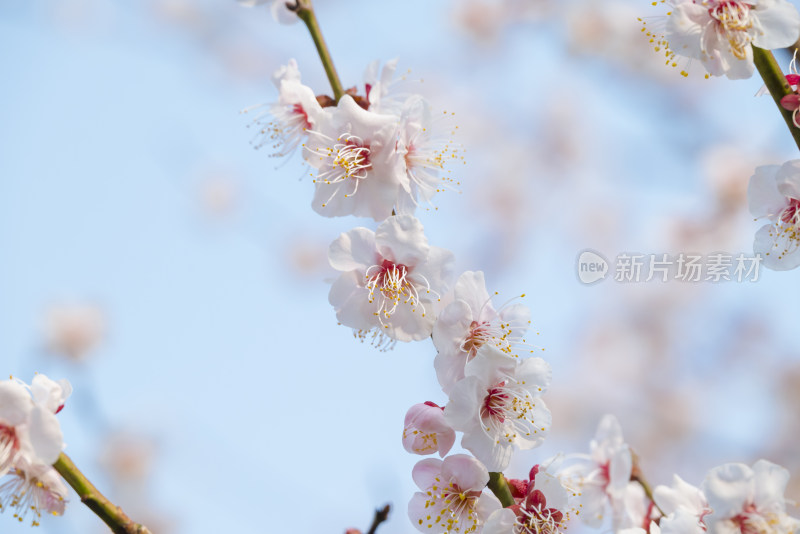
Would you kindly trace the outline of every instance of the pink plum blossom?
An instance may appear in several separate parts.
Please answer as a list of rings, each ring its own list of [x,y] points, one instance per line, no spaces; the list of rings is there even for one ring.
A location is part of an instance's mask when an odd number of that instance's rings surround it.
[[[507,508],[495,511],[488,519],[482,534],[561,534],[566,531],[568,522],[576,512],[570,504],[570,492],[565,488],[557,477],[547,471],[548,467],[536,465],[532,468],[527,482],[523,481],[525,494],[518,503]]]
[[[443,412],[443,408],[429,401],[424,403],[416,404],[410,408],[405,417],[403,436],[403,447],[410,453],[422,455],[437,453],[443,458],[452,447],[455,441],[455,431],[446,423]]]
[[[413,480],[422,491],[414,494],[408,506],[408,512],[412,523],[419,531],[434,534],[467,534],[480,532],[485,521],[493,511],[500,508],[500,503],[494,495],[484,490],[489,481],[489,472],[479,461],[468,455],[459,454],[449,456],[441,460],[433,458],[424,459],[417,463],[412,472]]]

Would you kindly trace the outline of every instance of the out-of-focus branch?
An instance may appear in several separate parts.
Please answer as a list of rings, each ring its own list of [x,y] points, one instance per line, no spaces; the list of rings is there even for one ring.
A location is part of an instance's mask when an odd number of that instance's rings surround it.
[[[382,508],[376,509],[372,523],[366,534],[375,534],[379,525],[387,520],[391,509],[391,505],[387,504]]]
[[[83,474],[66,454],[62,453],[53,466],[80,497],[82,502],[107,524],[115,534],[151,534],[149,530],[144,526],[136,523],[127,516],[120,507],[116,506],[100,493],[97,489]]]
[[[630,480],[639,484],[643,489],[646,496],[657,510],[661,513],[662,517],[667,515],[662,510],[655,501],[652,489],[646,479],[643,475],[639,463],[639,457],[633,452],[633,466]]]

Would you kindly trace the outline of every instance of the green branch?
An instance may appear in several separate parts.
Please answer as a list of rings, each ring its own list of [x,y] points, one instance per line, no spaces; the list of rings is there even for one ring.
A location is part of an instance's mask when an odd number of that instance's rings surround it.
[[[503,474],[499,472],[489,472],[490,478],[488,485],[489,488],[499,500],[504,508],[516,504],[507,482]]]
[[[88,480],[67,455],[62,452],[53,466],[80,497],[82,502],[89,508],[109,526],[114,534],[152,534],[145,526],[135,523],[123,512],[121,508],[113,504],[95,488],[93,484]]]
[[[345,94],[326,44],[321,32],[312,4],[311,0],[299,0],[294,4],[287,4],[287,7],[295,11],[297,15],[306,25],[313,40],[334,94],[334,99],[337,103],[341,97]]]
[[[753,57],[755,65],[764,82],[783,117],[799,150],[800,148],[800,129],[794,125],[792,117],[792,112],[784,108],[781,104],[781,99],[785,96],[793,93],[793,92],[784,74],[773,55],[770,51],[753,46]]]

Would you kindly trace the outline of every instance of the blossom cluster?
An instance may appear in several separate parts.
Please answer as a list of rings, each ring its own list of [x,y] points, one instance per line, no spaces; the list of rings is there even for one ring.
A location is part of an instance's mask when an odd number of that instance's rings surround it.
[[[800,15],[795,7],[786,0],[661,0],[652,4],[666,3],[671,7],[665,20],[661,19],[649,30],[646,24],[643,29],[657,52],[664,52],[667,64],[676,67],[678,55],[691,60],[699,60],[711,76],[725,76],[731,79],[742,79],[751,77],[755,69],[753,47],[769,50],[791,46],[800,36]],[[681,74],[688,77],[688,71],[682,70]]]
[[[503,476],[516,452],[541,446],[551,428],[551,414],[542,397],[551,382],[551,366],[533,353],[525,338],[530,322],[530,310],[515,300],[496,306],[481,271],[467,271],[455,277],[453,253],[429,243],[415,209],[452,183],[443,166],[459,156],[452,143],[438,136],[430,106],[422,96],[396,91],[396,61],[368,66],[362,93],[355,87],[336,100],[303,85],[297,64],[292,60],[273,75],[279,98],[254,120],[256,148],[271,145],[274,155],[285,156],[300,150],[315,184],[311,208],[327,218],[351,215],[374,219],[377,228],[358,227],[340,235],[329,247],[328,261],[340,273],[330,289],[329,300],[340,323],[383,350],[399,342],[432,340],[436,352],[433,367],[446,402],[425,401],[410,407],[405,418],[401,444],[410,454],[439,456],[418,461],[411,474],[419,490],[409,501],[408,516],[417,530],[437,534],[485,532],[491,534],[562,533],[573,520],[623,533],[792,533],[800,529],[800,522],[786,514],[784,494],[789,472],[763,459],[751,466],[732,462],[712,469],[699,489],[676,476],[671,487],[659,486],[651,494],[616,418],[604,416],[586,454],[557,455],[532,466],[525,480]],[[677,55],[700,60],[711,75],[745,78],[754,72],[753,47],[772,48],[787,46],[800,37],[800,14],[784,0],[668,0],[673,9],[668,15],[663,36],[646,32],[674,66]],[[800,163],[799,159],[780,166],[758,168],[751,184],[751,210],[772,221],[757,234],[755,250],[765,255],[764,264],[776,270],[800,266],[798,227],[800,223]],[[472,454],[449,454],[460,436],[460,447]]]
[[[667,17],[648,27],[646,22],[642,29],[654,45],[656,51],[665,51],[667,64],[677,67],[677,56],[701,61],[709,75],[740,79],[752,77],[755,69],[754,47],[769,50],[792,46],[800,37],[800,14],[794,5],[785,0],[661,0],[652,4],[667,3],[672,8]],[[800,217],[797,212],[800,205],[800,160],[792,160],[783,164],[758,167],[751,179],[748,194],[751,213],[757,218],[764,218],[770,221],[755,234],[754,252],[760,256],[765,266],[775,270],[795,269],[800,263],[800,232]],[[780,98],[780,105],[792,113],[791,122],[795,128],[799,128],[800,96],[798,92],[799,77],[794,59],[785,78],[789,92]],[[688,72],[684,70],[680,73],[687,77]],[[760,93],[768,92],[765,86]]]
[[[29,513],[33,515],[32,524],[37,526],[42,514],[63,515],[68,490],[53,466],[64,446],[63,437],[56,414],[61,411],[72,390],[71,385],[66,380],[54,381],[42,374],[36,374],[29,385],[17,379],[0,380],[0,478],[0,507],[0,511],[10,508],[14,510],[14,517],[23,522]]]

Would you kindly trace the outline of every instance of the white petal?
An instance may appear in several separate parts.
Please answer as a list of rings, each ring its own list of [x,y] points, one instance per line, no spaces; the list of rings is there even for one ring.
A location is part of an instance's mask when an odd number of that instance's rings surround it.
[[[299,18],[295,12],[288,9],[286,5],[288,0],[274,0],[271,9],[273,18],[278,22],[282,24],[292,24],[297,22]]]
[[[376,228],[375,239],[378,250],[383,257],[397,263],[412,267],[427,260],[430,249],[423,227],[420,221],[411,215],[399,215],[401,216],[390,217]]]
[[[471,427],[479,416],[479,408],[486,393],[486,391],[481,382],[477,377],[468,377],[456,383],[450,393],[450,397],[449,401],[445,407],[444,413],[445,419],[450,426],[456,430],[463,430]]]
[[[464,434],[461,442],[461,446],[469,451],[479,460],[484,463],[487,469],[496,472],[504,471],[509,465],[513,455],[514,449],[513,445],[506,440],[500,439],[493,435],[488,435],[480,425],[476,425],[464,430]]]
[[[778,190],[782,196],[796,199],[800,199],[800,160],[791,160],[780,166],[775,175]]]
[[[654,498],[657,505],[667,514],[671,514],[682,508],[690,510],[699,516],[705,507],[705,499],[700,489],[686,482],[677,475],[673,475],[673,482],[672,487],[662,486],[657,486],[654,491]]]
[[[506,508],[502,508],[491,513],[488,518],[482,530],[483,534],[513,534],[516,521],[516,516],[512,510]]]
[[[328,255],[329,261],[332,267],[340,271],[360,270],[364,272],[369,267],[378,263],[378,255],[375,243],[375,234],[367,228],[359,227],[342,234],[330,245]]]
[[[729,463],[712,469],[707,475],[703,484],[703,491],[711,507],[714,511],[713,516],[718,519],[733,517],[742,511],[746,503],[750,502],[753,496],[754,473],[751,468],[744,464],[738,463]]]
[[[470,326],[473,320],[472,308],[463,300],[455,300],[446,306],[438,316],[433,331],[433,344],[440,353],[444,352],[449,355],[463,352],[460,348],[468,335]]]
[[[479,312],[489,301],[489,296],[485,286],[484,273],[481,271],[466,271],[460,275],[454,287],[454,295],[456,299],[461,299],[467,303],[477,318]]]
[[[432,246],[429,250],[427,261],[419,270],[422,275],[423,273],[430,285],[434,289],[440,294],[444,294],[450,289],[454,276],[454,269],[455,259],[453,253],[449,250],[439,247]]]
[[[378,322],[374,315],[375,304],[368,301],[368,291],[357,285],[360,275],[354,270],[341,275],[332,285],[329,295],[329,301],[336,311],[337,319],[345,326],[358,330],[369,330],[376,326]]]
[[[401,342],[420,341],[430,337],[432,332],[435,316],[433,303],[429,301],[420,301],[412,306],[401,302],[389,319],[384,318],[384,327],[382,331],[391,338]]]
[[[779,169],[778,165],[757,166],[754,174],[750,179],[748,190],[748,203],[751,214],[756,217],[776,217],[783,209],[787,203],[785,196],[781,194],[778,188],[776,177]]]
[[[476,511],[481,521],[482,522],[486,521],[493,513],[502,509],[502,505],[495,495],[488,491],[483,491],[478,500],[476,507]]]
[[[702,30],[710,19],[707,9],[690,2],[685,2],[675,7],[667,22],[666,29],[670,49],[679,55],[698,59],[702,57],[701,42]]]
[[[550,366],[544,359],[537,357],[531,357],[523,360],[517,369],[515,375],[517,380],[525,383],[526,389],[530,390],[533,395],[538,395],[545,392],[551,381],[552,371]]]
[[[22,424],[27,420],[33,405],[30,395],[23,385],[11,380],[0,381],[0,424],[4,424],[8,426],[17,426]]]
[[[761,48],[770,49],[785,48],[795,43],[800,35],[800,16],[795,6],[783,0],[760,0],[756,6],[754,13],[761,28],[755,28],[753,44]]]
[[[782,509],[784,505],[784,493],[790,476],[788,470],[782,467],[760,458],[753,466],[755,478],[754,503],[758,508],[767,508],[777,504]]]
[[[72,388],[69,382],[63,379],[58,382],[54,381],[42,374],[38,374],[34,376],[31,385],[31,393],[36,404],[38,404],[55,413],[61,407],[72,392]]]
[[[483,384],[487,386],[495,384],[508,376],[515,376],[519,362],[517,358],[509,355],[492,344],[484,344],[477,352],[476,356],[468,362],[465,368],[465,375],[468,377],[472,376],[481,378]]]
[[[763,265],[768,268],[779,271],[794,269],[800,265],[800,244],[797,231],[784,224],[777,226],[772,223],[764,226],[756,232],[753,248],[754,252],[761,255]]]
[[[36,456],[40,462],[50,465],[55,462],[63,448],[63,437],[58,420],[52,412],[40,406],[35,406],[31,413],[29,432],[30,441]]]

